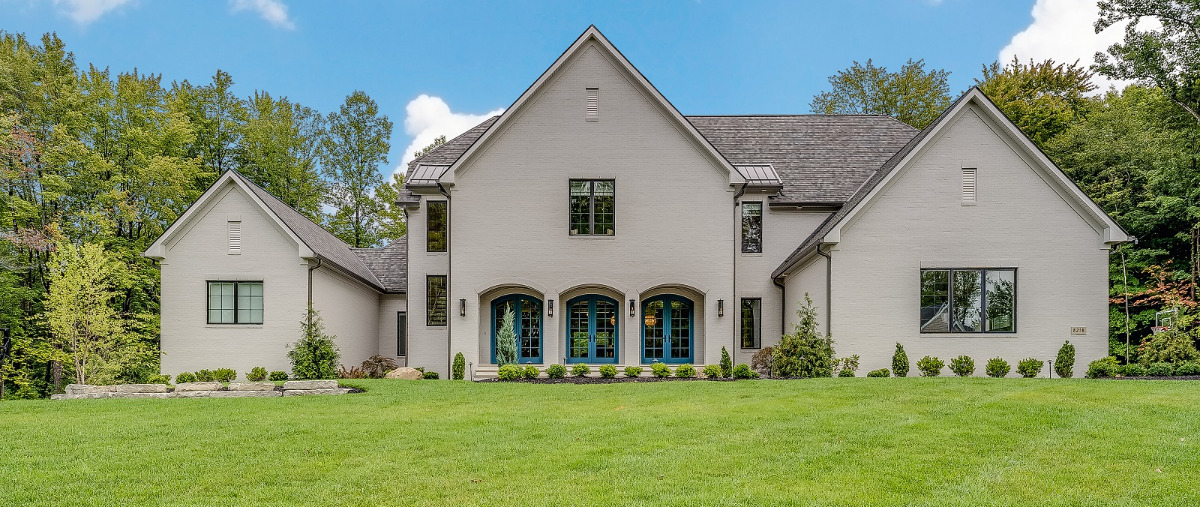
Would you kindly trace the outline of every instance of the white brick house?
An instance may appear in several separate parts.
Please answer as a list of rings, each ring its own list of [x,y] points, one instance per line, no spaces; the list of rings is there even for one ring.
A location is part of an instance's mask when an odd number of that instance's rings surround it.
[[[1077,345],[1080,364],[1105,355],[1107,345],[1107,255],[1111,246],[1130,239],[976,89],[969,90],[933,124],[921,132],[891,118],[863,115],[683,116],[592,26],[505,111],[411,163],[405,180],[409,235],[385,249],[351,249],[235,173],[227,173],[145,253],[162,261],[163,372],[219,367],[286,369],[286,345],[294,341],[308,293],[338,339],[347,365],[379,353],[447,375],[452,357],[461,351],[479,374],[494,371],[495,326],[507,308],[515,310],[520,362],[609,364],[716,363],[724,346],[739,363],[779,340],[806,294],[812,298],[840,356],[860,354],[864,370],[889,366],[894,343],[903,342],[910,356],[958,356],[1050,359],[1067,338]]]

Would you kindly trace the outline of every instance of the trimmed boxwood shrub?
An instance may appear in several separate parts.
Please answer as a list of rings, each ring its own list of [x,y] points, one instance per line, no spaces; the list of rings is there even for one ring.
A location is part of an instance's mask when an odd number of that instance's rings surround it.
[[[1035,378],[1040,372],[1044,364],[1044,361],[1033,358],[1027,358],[1018,362],[1017,371],[1023,378]]]
[[[220,368],[213,371],[213,376],[216,381],[224,382],[226,383],[231,382],[236,379],[237,375],[236,371],[232,369],[226,368]]]
[[[843,369],[839,370],[838,377],[855,377],[855,372],[852,370],[848,369]]]
[[[246,377],[248,381],[257,382],[265,380],[267,377],[268,372],[265,368],[259,366],[251,369],[249,373],[247,373]]]
[[[892,369],[896,377],[906,377],[910,367],[909,360],[902,345],[897,341],[892,361]]]
[[[674,375],[680,378],[690,378],[696,376],[696,370],[692,365],[688,363],[684,363],[676,368]]]
[[[751,369],[749,365],[742,363],[733,368],[732,376],[736,379],[754,379],[759,378],[759,374]]]
[[[606,364],[599,367],[599,372],[602,378],[614,378],[618,373],[618,371],[614,365]]]
[[[930,377],[936,377],[940,375],[942,369],[946,364],[938,358],[930,356],[925,356],[917,362],[917,367],[923,376]]]
[[[1147,376],[1172,376],[1175,372],[1175,368],[1170,363],[1162,362],[1158,362],[1150,365],[1147,369]]]
[[[425,371],[427,372],[423,372],[423,379],[434,380],[439,379],[439,373],[434,371]]]
[[[624,372],[625,376],[630,378],[639,377],[643,371],[643,368],[639,366],[628,366],[624,368]]]
[[[1085,374],[1086,378],[1094,379],[1103,378],[1111,378],[1115,377],[1119,369],[1119,365],[1115,357],[1110,356],[1090,362],[1088,368]]]
[[[540,370],[536,366],[532,365],[527,365],[522,372],[522,376],[526,379],[536,379],[540,374]]]
[[[1075,347],[1066,340],[1058,353],[1054,363],[1054,372],[1061,378],[1071,378],[1073,375],[1073,367],[1075,360]]]
[[[961,355],[950,360],[950,367],[951,371],[960,377],[964,377],[972,375],[975,370],[975,365],[973,359],[965,355]]]
[[[1200,375],[1200,362],[1190,361],[1178,365],[1175,372],[1175,375],[1180,376],[1193,376]]]
[[[546,368],[546,373],[549,378],[556,379],[560,379],[565,377],[567,370],[565,366],[561,364],[552,364]]]
[[[662,363],[653,363],[651,366],[652,375],[658,378],[665,378],[671,376],[671,370],[666,364]]]
[[[465,376],[466,363],[464,355],[460,352],[455,354],[452,364],[452,380],[464,380]]]
[[[571,370],[572,375],[578,377],[582,377],[586,376],[591,373],[591,368],[587,364],[581,363],[576,363]]]
[[[176,378],[176,383],[182,383],[197,382],[196,375],[190,372],[185,371],[178,374]]]
[[[985,372],[989,377],[998,378],[1004,377],[1012,370],[1008,362],[1001,358],[997,357],[995,358],[989,359],[985,366]]]
[[[521,368],[514,364],[507,364],[502,366],[498,369],[497,376],[501,381],[516,381],[521,377],[522,373]]]
[[[886,368],[879,369],[873,370],[867,373],[867,377],[879,378],[881,377],[885,378],[890,376],[890,371]]]
[[[725,347],[722,347],[721,352],[720,366],[722,373],[721,377],[729,378],[732,374],[732,368],[733,368],[731,359]]]
[[[703,375],[710,379],[714,379],[722,377],[722,371],[719,365],[713,364],[707,364],[703,369]]]
[[[203,382],[210,382],[215,381],[214,371],[206,369],[202,369],[195,372],[196,381]]]
[[[1124,377],[1141,377],[1146,376],[1146,368],[1138,363],[1128,363],[1130,364],[1121,365],[1118,370],[1119,374]]]
[[[284,381],[288,380],[289,376],[287,372],[283,371],[272,371],[267,378],[271,381]]]

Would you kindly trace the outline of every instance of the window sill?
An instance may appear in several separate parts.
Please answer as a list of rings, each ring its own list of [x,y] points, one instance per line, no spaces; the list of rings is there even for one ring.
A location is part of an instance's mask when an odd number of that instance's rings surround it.
[[[920,337],[925,338],[1019,338],[1018,333],[998,332],[992,332],[990,333],[920,333]]]
[[[264,327],[263,324],[206,324],[204,328],[219,329],[261,329]]]
[[[426,255],[431,256],[444,256],[448,255],[448,252],[444,251],[426,251]]]
[[[764,254],[760,252],[741,252],[741,257],[746,257],[759,258],[764,256]]]
[[[613,235],[569,235],[569,238],[575,239],[596,240],[615,240],[615,234]]]

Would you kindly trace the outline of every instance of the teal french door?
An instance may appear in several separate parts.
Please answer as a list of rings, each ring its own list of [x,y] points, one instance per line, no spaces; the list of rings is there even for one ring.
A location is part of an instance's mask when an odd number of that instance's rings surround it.
[[[569,300],[567,304],[567,362],[580,363],[617,363],[618,325],[618,303],[610,298],[597,295],[586,295]]]
[[[693,325],[694,321],[693,304],[691,300],[675,295],[663,295],[644,300],[642,308],[642,362],[647,363],[657,362],[670,363],[692,363],[694,354]]]
[[[498,298],[491,303],[492,316],[491,335],[491,361],[495,363],[497,331],[503,326],[504,314],[511,309],[514,314],[514,332],[516,337],[517,363],[542,363],[542,303],[539,299],[526,295],[515,294]]]

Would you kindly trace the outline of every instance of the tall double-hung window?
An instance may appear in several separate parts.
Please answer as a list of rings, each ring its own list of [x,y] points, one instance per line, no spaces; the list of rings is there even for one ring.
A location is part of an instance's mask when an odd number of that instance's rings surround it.
[[[426,252],[446,252],[448,243],[448,222],[447,217],[448,205],[447,201],[430,201],[427,205],[427,245]]]
[[[611,236],[615,234],[615,180],[571,180],[569,194],[569,234],[573,236]]]
[[[920,328],[921,333],[1011,333],[1016,331],[1016,270],[1011,268],[985,269],[921,269]]]
[[[742,214],[742,253],[762,253],[762,202],[741,202]]]
[[[263,324],[263,281],[209,281],[207,291],[207,323],[212,324]]]

